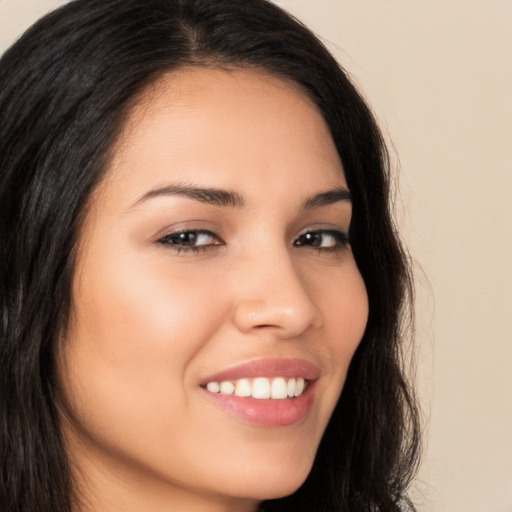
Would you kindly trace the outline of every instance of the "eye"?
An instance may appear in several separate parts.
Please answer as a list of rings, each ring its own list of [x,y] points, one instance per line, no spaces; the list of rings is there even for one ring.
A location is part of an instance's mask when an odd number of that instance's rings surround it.
[[[174,250],[178,253],[183,252],[198,252],[201,250],[207,250],[213,246],[224,245],[224,243],[218,236],[211,232],[206,230],[181,230],[175,232],[169,233],[157,240],[157,243],[168,247]]]
[[[309,231],[302,234],[294,241],[294,246],[306,246],[315,248],[321,251],[341,251],[349,245],[349,237],[345,232],[337,230],[315,230],[313,231]]]

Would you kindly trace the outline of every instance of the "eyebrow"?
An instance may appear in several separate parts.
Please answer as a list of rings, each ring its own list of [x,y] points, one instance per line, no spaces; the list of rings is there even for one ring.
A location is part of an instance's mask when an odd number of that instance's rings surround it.
[[[216,188],[207,188],[178,184],[174,184],[156,188],[149,191],[136,201],[135,205],[152,198],[160,196],[184,196],[206,204],[217,206],[232,207],[242,208],[246,204],[244,199],[239,193]]]
[[[323,192],[321,192],[312,196],[305,201],[302,206],[302,210],[308,210],[317,208],[339,202],[352,202],[352,197],[350,191],[347,189],[339,187]]]
[[[242,195],[235,192],[217,188],[203,187],[197,187],[192,185],[178,184],[172,184],[152,189],[135,202],[134,206],[154,197],[165,196],[182,196],[187,197],[202,203],[216,206],[242,208],[246,203]],[[348,189],[337,187],[330,190],[318,193],[306,199],[302,205],[301,210],[309,210],[325,206],[339,202],[352,202],[351,194]]]

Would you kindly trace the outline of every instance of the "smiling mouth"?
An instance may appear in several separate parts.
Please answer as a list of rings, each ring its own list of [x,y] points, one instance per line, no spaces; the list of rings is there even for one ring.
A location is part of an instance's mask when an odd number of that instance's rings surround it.
[[[257,377],[252,379],[243,378],[231,381],[227,380],[219,382],[211,381],[201,386],[209,392],[227,396],[231,395],[242,398],[251,398],[263,400],[281,400],[300,397],[310,382],[302,377],[289,378],[281,377],[268,378],[264,377]]]
[[[307,360],[294,358],[274,359],[255,360],[226,369],[216,374],[206,377],[200,384],[200,388],[209,400],[232,416],[252,425],[266,428],[283,427],[302,424],[309,416],[315,400],[315,391],[321,375],[317,366]]]

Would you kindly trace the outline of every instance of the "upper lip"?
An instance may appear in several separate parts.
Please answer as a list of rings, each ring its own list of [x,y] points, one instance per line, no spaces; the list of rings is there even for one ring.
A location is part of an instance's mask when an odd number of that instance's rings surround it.
[[[294,359],[264,359],[247,362],[224,370],[218,373],[209,376],[200,383],[205,384],[209,382],[213,382],[232,381],[247,378],[265,377],[269,378],[276,377],[292,378],[297,377],[302,377],[307,380],[311,381],[319,378],[320,372],[317,366],[310,362],[302,359],[292,358]]]

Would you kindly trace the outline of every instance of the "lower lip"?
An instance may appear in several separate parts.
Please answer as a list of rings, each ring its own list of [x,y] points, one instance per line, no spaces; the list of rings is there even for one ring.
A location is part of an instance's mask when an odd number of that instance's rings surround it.
[[[310,382],[302,394],[298,397],[279,400],[265,399],[255,399],[251,397],[238,397],[234,395],[223,395],[219,393],[211,393],[204,389],[203,390],[211,400],[231,414],[256,425],[271,427],[289,426],[301,422],[307,415],[313,403],[314,395],[315,382]]]

